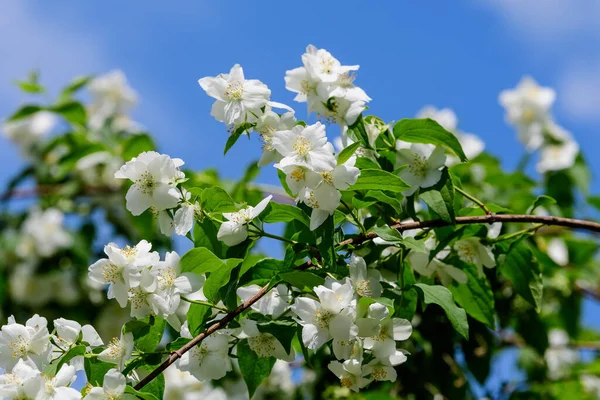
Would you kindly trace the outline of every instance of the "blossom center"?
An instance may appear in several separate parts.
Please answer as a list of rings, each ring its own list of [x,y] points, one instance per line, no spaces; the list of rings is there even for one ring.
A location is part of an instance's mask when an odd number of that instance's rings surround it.
[[[122,275],[119,267],[112,263],[109,263],[102,266],[102,271],[105,282],[109,283],[114,284],[121,281],[122,279]]]
[[[228,86],[225,92],[225,96],[226,96],[232,101],[238,101],[242,99],[243,93],[243,85],[241,82],[237,81],[232,81],[230,82],[229,82]]]
[[[125,353],[124,348],[122,344],[118,338],[113,338],[111,342],[109,344],[107,349],[109,358],[113,359],[117,359],[121,358],[124,354]]]
[[[308,198],[305,199],[305,203],[310,207],[314,209],[316,209],[320,208],[318,200],[315,198],[314,193],[315,192],[311,191],[310,190]]]
[[[387,376],[387,372],[382,368],[380,367],[378,368],[374,368],[371,375],[372,378],[377,381],[385,380]]]
[[[16,340],[9,342],[8,346],[11,352],[12,358],[21,358],[25,357],[28,352],[29,344],[28,340],[21,335],[18,335]]]
[[[166,268],[164,268],[159,271],[157,278],[160,288],[163,289],[173,286],[175,282],[176,278],[176,274],[174,268],[170,267]]]
[[[305,179],[305,172],[302,168],[298,167],[299,168],[295,168],[290,174],[290,178],[294,180],[295,182],[299,182]]]
[[[142,175],[136,182],[136,185],[140,191],[144,194],[148,195],[152,195],[157,185],[157,183],[154,177],[150,172],[146,171]]]
[[[522,122],[526,124],[530,124],[536,120],[536,114],[534,110],[530,107],[529,107],[525,109],[524,109],[522,113],[521,118]]]
[[[424,178],[427,173],[428,165],[428,161],[426,157],[418,154],[414,154],[413,163],[408,166],[409,171],[415,176],[420,178]]]
[[[293,150],[300,156],[304,157],[308,155],[312,148],[310,140],[302,136],[298,136],[295,141],[293,145]]]
[[[321,64],[322,72],[328,74],[332,73],[334,62],[332,57],[322,57],[321,60]]]
[[[268,357],[272,356],[275,350],[275,345],[274,340],[276,339],[272,336],[267,334],[259,334],[258,336],[250,337],[248,339],[248,345],[258,356],[263,357]]]
[[[372,291],[370,287],[371,282],[369,281],[371,280],[360,280],[355,291],[362,297],[372,297]]]
[[[351,377],[347,376],[341,378],[340,382],[341,386],[347,388],[351,388],[353,385],[353,380]]]
[[[325,328],[329,325],[329,321],[333,318],[333,314],[329,311],[319,308],[316,312],[314,317],[315,323],[317,326],[321,328]]]
[[[467,244],[460,244],[458,247],[458,253],[460,257],[464,259],[468,262],[473,264],[475,259],[475,253],[473,248]]]
[[[302,91],[303,94],[308,95],[315,92],[316,90],[316,85],[311,85],[309,81],[307,80],[302,80],[300,83],[300,84]]]
[[[249,206],[249,207],[246,208],[239,211],[235,213],[233,213],[231,221],[232,220],[235,224],[242,225],[248,223],[252,220],[251,216],[251,212],[253,208]]]
[[[331,171],[325,171],[327,172],[322,172],[320,173],[322,177],[323,181],[330,185],[333,185],[333,175]]]
[[[352,87],[353,83],[356,78],[356,74],[352,71],[347,71],[339,76],[339,84],[343,87]]]
[[[129,296],[129,300],[131,301],[133,309],[139,309],[147,305],[148,305],[146,294],[140,286],[128,289]]]

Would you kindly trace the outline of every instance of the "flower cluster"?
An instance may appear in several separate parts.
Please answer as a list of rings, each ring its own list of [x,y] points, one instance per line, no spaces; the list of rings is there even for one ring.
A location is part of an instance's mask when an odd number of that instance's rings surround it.
[[[143,318],[149,315],[161,316],[176,330],[181,329],[181,322],[175,313],[180,304],[181,296],[191,293],[198,289],[199,279],[196,275],[188,273],[180,273],[180,259],[178,254],[174,252],[167,253],[163,262],[157,252],[151,252],[151,244],[143,240],[135,246],[120,248],[115,244],[111,243],[105,246],[104,250],[107,257],[96,262],[89,267],[89,277],[96,282],[109,285],[107,295],[109,299],[115,298],[123,309],[130,302],[132,317]]]
[[[292,130],[276,132],[273,138],[273,146],[284,157],[274,166],[286,174],[286,182],[297,202],[301,202],[312,208],[310,225],[310,229],[313,230],[320,226],[339,206],[341,197],[340,190],[345,190],[355,183],[360,173],[354,165],[357,157],[351,157],[343,163],[338,165],[332,144],[326,140],[325,126],[318,122],[308,126],[296,126]]]
[[[508,122],[516,127],[519,139],[530,152],[541,148],[540,159],[536,167],[539,173],[551,171],[566,169],[573,165],[579,152],[579,146],[570,133],[556,123],[551,113],[551,109],[556,97],[555,91],[551,88],[541,87],[530,77],[524,77],[514,90],[504,90],[499,97],[499,101],[506,111],[506,118]]]
[[[366,108],[365,104],[371,100],[361,88],[353,85],[359,65],[349,66],[344,66],[330,53],[324,49],[317,49],[314,45],[309,45],[302,57],[303,66],[286,72],[285,80],[287,89],[297,94],[294,101],[307,102],[308,112],[315,112],[323,118],[340,125],[344,133],[348,126],[353,124],[357,118]]]
[[[38,146],[40,139],[50,133],[56,125],[58,121],[55,115],[49,112],[43,111],[14,121],[10,121],[3,123],[2,130],[6,138],[18,145],[22,154],[26,157],[30,157],[34,147]]]
[[[332,340],[333,352],[338,361],[332,361],[329,365],[329,369],[340,378],[341,385],[356,391],[373,381],[396,381],[396,372],[393,367],[406,361],[406,352],[396,348],[396,342],[408,339],[412,332],[411,322],[400,318],[392,318],[390,310],[375,300],[381,293],[380,276],[377,271],[368,269],[362,257],[353,256],[350,263],[350,278],[340,281],[328,278],[323,285],[313,288],[317,298],[305,296],[297,297],[291,308],[302,328],[302,340],[307,349],[316,350]],[[370,300],[363,303],[363,299]]]
[[[65,354],[71,349],[79,345],[85,345],[89,349],[103,344],[94,328],[89,325],[82,326],[76,322],[60,318],[54,321],[55,334],[51,335],[48,330],[46,319],[36,314],[27,321],[25,325],[17,324],[13,316],[9,317],[7,325],[2,326],[0,333],[0,366],[5,372],[0,378],[0,394],[3,398],[14,399],[74,400],[81,399],[81,394],[76,389],[69,387],[75,380],[75,374],[78,369],[83,369],[82,357],[75,357],[61,366],[59,370],[53,375],[48,376],[44,371],[51,361]]]
[[[96,130],[101,129],[109,120],[116,131],[123,131],[132,132],[138,130],[138,125],[129,119],[128,113],[137,102],[138,96],[134,89],[130,87],[123,72],[118,70],[114,70],[104,75],[99,76],[92,79],[89,85],[89,90],[92,98],[92,102],[88,108],[88,112],[90,116],[88,122],[91,129]]]

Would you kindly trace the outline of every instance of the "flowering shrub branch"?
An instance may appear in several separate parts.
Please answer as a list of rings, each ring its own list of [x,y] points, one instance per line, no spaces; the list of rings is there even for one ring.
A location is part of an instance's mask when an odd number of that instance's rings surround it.
[[[359,65],[344,65],[326,50],[309,45],[301,58],[302,65],[285,73],[285,85],[307,109],[307,120],[300,120],[294,108],[271,99],[272,92],[261,80],[249,79],[239,63],[223,74],[199,79],[199,85],[212,100],[211,116],[226,126],[225,154],[244,136],[259,138],[263,155],[235,182],[221,179],[215,170],[193,171],[180,159],[158,152],[151,137],[127,116],[138,97],[121,72],[73,80],[53,101],[23,106],[7,119],[2,129],[29,162],[7,187],[0,216],[0,290],[3,315],[10,315],[0,332],[0,396],[17,399],[146,399],[220,396],[354,398],[354,392],[370,390],[377,396],[475,398],[475,380],[486,385],[493,355],[507,345],[517,345],[530,384],[513,394],[553,398],[574,375],[579,398],[594,392],[600,384],[579,354],[579,346],[597,350],[600,336],[583,329],[579,317],[582,296],[597,299],[599,283],[598,239],[582,231],[600,232],[600,223],[582,217],[600,208],[600,197],[589,195],[589,171],[574,137],[557,123],[551,112],[555,92],[526,77],[515,89],[502,92],[499,99],[527,152],[540,155],[536,166],[506,173],[477,136],[464,132],[452,110],[425,106],[415,117],[388,123],[366,112],[371,98],[356,83]],[[261,167],[271,166],[281,186],[254,184]],[[32,197],[36,205],[22,214],[12,211],[10,199]],[[188,238],[192,248],[181,255],[171,247],[173,234]],[[18,86],[34,93],[45,92],[35,73]],[[270,258],[262,243],[275,243],[284,250],[281,259]],[[291,368],[299,369],[310,381],[300,388],[291,380]],[[88,384],[80,392],[72,387],[77,371],[84,371]],[[77,92],[85,88],[91,93],[89,105],[77,100]],[[33,180],[34,190],[19,186]],[[539,182],[528,175],[535,168]]]

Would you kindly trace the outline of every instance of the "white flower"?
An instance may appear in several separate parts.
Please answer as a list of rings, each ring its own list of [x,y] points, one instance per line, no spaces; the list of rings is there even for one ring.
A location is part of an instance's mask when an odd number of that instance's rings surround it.
[[[246,318],[241,321],[243,336],[247,337],[249,348],[255,352],[260,357],[275,357],[275,358],[290,362],[294,360],[295,353],[292,347],[290,350],[290,354],[286,353],[282,344],[272,334],[260,332],[256,321]]]
[[[264,315],[270,315],[276,319],[288,309],[289,303],[292,297],[287,286],[283,284],[279,284],[251,306],[252,309]],[[259,285],[248,285],[250,286],[239,287],[236,292],[243,302],[247,301],[259,292],[261,288]]]
[[[64,364],[54,377],[48,379],[40,375],[34,378],[36,382],[32,384],[32,386],[36,383],[39,389],[35,397],[36,400],[77,400],[81,399],[81,394],[78,390],[68,387],[76,380],[75,367],[65,364]]]
[[[505,90],[500,93],[499,100],[502,106],[505,108],[507,121],[517,127],[519,138],[530,152],[541,146],[544,140],[543,135],[544,127],[550,118],[550,111],[555,99],[555,92],[552,88],[541,87],[530,77],[523,77],[515,89],[511,90]]]
[[[242,124],[248,116],[260,114],[260,108],[264,106],[269,100],[271,92],[265,84],[257,80],[245,80],[242,67],[236,63],[231,69],[229,74],[221,74],[215,77],[208,77],[202,78],[198,81],[203,90],[210,96],[216,99],[211,111],[211,115],[218,121],[223,122],[229,126]]]
[[[36,378],[40,376],[40,372],[35,365],[29,361],[25,361],[22,359],[19,360],[10,373],[6,370],[0,377],[0,397],[7,399],[22,399],[35,398],[36,395],[39,389],[39,382]]]
[[[366,108],[365,101],[351,101],[347,99],[335,97],[330,99],[327,104],[323,103],[319,103],[314,107],[319,116],[329,122],[341,125],[343,134],[345,134],[348,126],[354,124],[359,116]]]
[[[180,195],[175,188],[176,182],[185,176],[178,168],[185,162],[177,158],[172,159],[167,155],[157,153],[153,151],[143,152],[138,156],[129,161],[116,172],[114,176],[119,179],[130,179],[133,183],[126,195],[126,207],[135,217],[151,207],[158,211],[176,207],[180,199]]]
[[[349,265],[350,276],[350,280],[354,289],[359,296],[366,297],[376,298],[381,296],[383,290],[380,282],[382,278],[378,270],[372,268],[368,268],[363,258],[358,256],[352,255]]]
[[[299,318],[298,322],[303,326],[302,337],[304,345],[314,351],[333,338],[335,339],[348,341],[357,335],[358,329],[354,323],[354,319],[356,315],[353,287],[347,282],[343,284],[337,282],[331,289],[324,286],[313,288],[319,299],[318,301],[305,297],[298,297],[290,308]]]
[[[302,60],[305,67],[311,75],[316,77],[321,82],[326,82],[333,83],[338,81],[340,75],[360,69],[358,65],[352,66],[342,66],[340,62],[325,49],[318,49],[312,45],[308,45],[305,53],[302,57]]]
[[[102,388],[98,387],[93,387],[83,399],[86,400],[136,400],[137,396],[125,393],[126,383],[126,378],[122,373],[114,369],[111,369],[105,374]]]
[[[140,283],[133,287],[129,288],[128,293],[128,299],[131,304],[130,316],[140,319],[145,317],[151,313],[155,315],[159,315],[166,311],[168,308],[166,301],[164,298],[155,293],[157,288],[157,279],[148,269],[144,269],[141,273]]]
[[[18,255],[23,258],[30,258],[33,252],[43,257],[49,257],[55,254],[58,250],[67,248],[72,245],[72,236],[63,228],[64,215],[59,209],[53,208],[49,208],[43,211],[36,207],[30,211],[27,218],[22,225],[22,238],[16,250]]]
[[[327,140],[325,126],[319,122],[305,127],[300,125],[295,126],[290,130],[276,132],[273,136],[272,141],[273,146],[283,157],[277,167],[281,169],[290,166],[300,166],[316,172],[332,170],[336,165],[333,146]]]
[[[75,167],[82,179],[87,185],[94,186],[107,186],[108,188],[117,189],[122,185],[122,181],[114,177],[115,172],[123,165],[123,161],[120,157],[112,155],[112,154],[106,151],[100,151],[81,157],[77,162]]]
[[[574,165],[579,152],[579,146],[573,139],[559,144],[547,144],[542,147],[540,159],[536,166],[537,171],[542,174],[551,171],[556,171],[570,168]]]
[[[409,144],[400,141],[396,141],[397,157],[396,167],[407,165],[398,175],[412,187],[402,193],[406,196],[412,195],[419,188],[426,188],[435,185],[440,179],[442,175],[441,169],[444,167],[446,159],[443,148],[427,144],[421,144],[415,143]]]
[[[569,336],[564,330],[555,328],[550,330],[548,335],[549,343],[549,347],[545,352],[544,357],[548,370],[548,377],[553,380],[557,380],[566,377],[569,373],[571,367],[579,361],[579,356],[576,350],[570,349],[567,347],[569,342]]]
[[[125,363],[131,359],[134,345],[133,333],[129,332],[127,333],[122,333],[119,339],[115,338],[108,344],[107,348],[98,355],[98,359],[109,364],[116,364],[119,370],[123,370]]]
[[[556,237],[549,240],[546,246],[546,250],[548,255],[553,261],[559,265],[564,266],[568,265],[569,261],[569,257],[568,248],[564,240],[559,237]]]
[[[179,370],[175,366],[171,366],[164,371],[165,381],[164,399],[175,400],[195,400],[199,399],[222,400],[228,400],[227,395],[223,389],[219,387],[215,388],[208,382],[201,382],[188,372]]]
[[[87,343],[93,347],[102,346],[103,342],[95,329],[90,324],[81,326],[78,322],[61,318],[57,318],[53,322],[56,333],[53,337],[54,342],[52,356],[53,359],[57,358],[70,348],[77,343],[80,334],[82,337],[82,341]],[[70,363],[77,370],[83,369],[83,356],[79,356],[72,359]]]
[[[263,166],[279,161],[282,157],[272,144],[273,135],[278,131],[291,130],[296,124],[295,112],[290,108],[281,104],[271,102],[265,106],[264,113],[258,117],[254,130],[260,134],[263,143],[262,147],[263,151],[257,166]],[[277,104],[280,108],[284,108],[289,111],[282,115],[280,115],[272,110],[272,106],[270,104]]]
[[[368,379],[363,377],[365,374],[361,365],[360,361],[353,359],[345,361],[343,364],[337,361],[331,361],[328,366],[329,370],[333,372],[340,380],[341,386],[352,390],[353,391],[358,392],[360,388],[364,387],[372,381],[372,379]]]
[[[321,99],[326,100],[333,97],[346,99],[351,102],[369,102],[371,99],[363,89],[354,85],[354,81],[356,78],[356,74],[352,71],[358,70],[358,66],[352,66],[353,69],[339,74],[335,82],[322,82],[318,83],[316,89],[318,94]]]
[[[19,145],[24,154],[28,154],[31,147],[44,136],[50,132],[57,123],[57,119],[55,115],[49,112],[41,111],[30,116],[13,121],[5,122],[2,127],[5,137]]]
[[[461,260],[467,263],[472,264],[477,266],[480,276],[483,272],[483,265],[487,268],[492,268],[496,265],[493,253],[490,248],[482,244],[479,238],[475,237],[468,237],[470,238],[461,239],[454,243],[454,248]]]
[[[234,213],[223,213],[223,215],[228,221],[222,223],[217,234],[217,238],[222,241],[228,246],[234,246],[244,241],[248,236],[248,224],[258,216],[267,206],[273,195],[269,195],[254,207],[248,206]]]
[[[181,295],[186,295],[191,293],[201,285],[200,279],[196,274],[190,273],[181,274],[180,257],[176,252],[168,252],[165,256],[165,261],[160,262],[153,268],[153,272],[156,276],[157,281],[156,296],[151,296],[148,300],[154,312],[166,319],[173,328],[179,331],[181,323],[175,314],[180,303]]]
[[[232,368],[231,360],[228,354],[229,350],[229,336],[217,333],[207,337],[200,344],[184,354],[177,362],[178,369],[189,372],[200,381],[222,379]],[[187,320],[181,328],[181,337],[192,338],[187,325]]]
[[[199,212],[200,208],[198,203],[192,204],[186,202],[181,204],[179,208],[176,210],[173,219],[167,210],[160,211],[158,215],[159,226],[162,233],[167,236],[170,236],[175,233],[184,237],[193,227],[197,213]]]
[[[92,114],[102,115],[104,118],[129,111],[131,107],[135,105],[137,101],[137,93],[129,86],[126,78],[123,72],[119,70],[114,70],[104,75],[94,78],[90,83],[88,87],[92,96]]]
[[[593,398],[600,398],[600,378],[596,376],[588,374],[581,374],[580,379],[581,383],[586,393],[590,394],[592,396],[596,396]]]
[[[311,213],[310,229],[313,230],[320,226],[327,218],[334,213],[340,203],[341,195],[340,190],[345,190],[355,183],[361,171],[354,166],[356,158],[352,157],[343,164],[335,166],[333,169],[324,171],[318,173],[308,170],[304,172],[301,180],[298,169],[291,171],[286,167],[283,172],[290,171],[289,175],[298,174],[298,179],[293,187],[297,188],[302,185],[307,185],[304,189],[300,191],[297,200],[299,202],[303,202],[313,209]]]
[[[380,323],[374,334],[364,339],[364,348],[371,350],[374,356],[378,358],[385,358],[395,354],[396,352],[396,341],[406,340],[412,335],[412,326],[409,320],[398,318],[392,318],[386,317],[380,321]],[[371,308],[369,310],[372,317]]]
[[[460,269],[448,264],[442,262],[439,258],[435,257],[429,261],[430,256],[429,252],[422,252],[412,250],[407,257],[412,268],[421,275],[426,276],[431,276],[436,273],[444,286],[449,286],[453,280],[461,284],[467,283],[467,276],[465,272]]]
[[[397,378],[397,373],[393,367],[400,364],[404,363],[407,359],[406,355],[401,351],[396,350],[395,353],[387,357],[381,358],[375,358],[362,368],[363,369],[365,376],[370,376],[371,379],[377,381],[387,381],[394,382]]]
[[[310,112],[315,111],[316,106],[322,101],[327,99],[322,99],[317,92],[317,87],[320,81],[316,76],[312,76],[305,67],[300,67],[286,71],[285,81],[286,85],[286,89],[297,94],[294,100],[298,102],[307,102],[308,110]]]
[[[49,361],[51,349],[46,319],[36,314],[27,320],[25,325],[17,324],[13,316],[9,317],[7,325],[2,326],[0,333],[0,369],[9,370],[15,366],[19,359],[35,364],[37,368],[42,369]]]
[[[112,242],[105,246],[104,251],[108,258],[102,259],[93,264],[89,268],[89,276],[93,281],[105,284],[109,284],[107,295],[109,299],[115,298],[121,307],[125,307],[128,299],[128,292],[130,288],[139,285],[141,278],[140,268],[149,267],[158,263],[159,259],[158,253],[154,252],[150,252],[152,245],[143,239],[139,244],[133,247],[127,246],[122,249]]]

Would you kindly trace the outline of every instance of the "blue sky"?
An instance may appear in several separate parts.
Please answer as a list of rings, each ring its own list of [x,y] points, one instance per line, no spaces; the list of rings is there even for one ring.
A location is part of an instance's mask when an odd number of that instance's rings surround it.
[[[284,71],[300,65],[300,56],[308,43],[328,49],[345,64],[361,64],[357,82],[373,99],[370,111],[388,121],[413,116],[426,103],[455,109],[462,130],[480,135],[486,142],[488,151],[502,157],[510,168],[523,152],[512,129],[506,125],[496,97],[502,89],[513,87],[524,74],[530,74],[543,84],[555,87],[559,93],[555,111],[558,121],[572,131],[584,150],[598,147],[600,118],[600,28],[594,23],[600,15],[600,8],[594,0],[550,1],[489,0],[444,2],[338,2],[306,1],[299,3],[275,1],[251,2],[183,1],[168,2],[114,1],[95,2],[6,0],[0,4],[0,53],[4,56],[0,71],[0,115],[8,115],[23,99],[9,81],[24,75],[26,70],[38,67],[53,90],[76,74],[101,73],[116,68],[122,69],[142,98],[134,116],[157,136],[162,151],[183,158],[193,168],[217,167],[227,177],[239,177],[244,166],[260,154],[257,140],[236,146],[226,159],[220,153],[227,136],[223,126],[209,116],[211,101],[196,84],[199,77],[227,72],[234,63],[242,63],[247,77],[259,79],[269,85],[273,99],[295,106],[302,118],[305,104],[293,104],[293,95],[284,89]],[[1,184],[15,168],[19,159],[11,145],[0,140]],[[264,171],[262,181],[274,182],[274,171]],[[600,169],[600,160],[591,159],[594,171]]]
[[[122,69],[142,98],[133,116],[157,137],[161,151],[184,159],[189,167],[196,169],[214,167],[230,178],[239,177],[248,163],[260,157],[259,141],[242,141],[224,158],[221,152],[227,137],[224,127],[209,115],[212,100],[198,86],[197,79],[228,71],[234,63],[242,64],[247,78],[260,79],[272,89],[272,99],[294,106],[301,118],[305,115],[305,104],[293,104],[293,94],[284,90],[284,71],[301,65],[300,57],[308,43],[328,49],[344,64],[361,64],[357,82],[373,98],[369,111],[388,121],[412,116],[426,104],[455,109],[461,130],[482,136],[489,152],[502,157],[507,167],[513,168],[524,151],[511,128],[506,123],[496,97],[502,89],[514,87],[524,74],[529,74],[544,85],[555,87],[558,93],[555,115],[559,123],[571,131],[587,154],[594,171],[600,170],[600,161],[592,151],[600,145],[600,3],[594,0],[365,1],[328,2],[308,0],[300,2],[272,1],[181,1],[159,2],[105,0],[101,2],[2,0],[0,6],[0,117],[10,114],[24,99],[9,82],[24,75],[28,69],[38,68],[53,92],[75,75]],[[0,137],[0,186],[4,184],[22,163],[14,147]],[[260,178],[264,182],[275,182],[275,172],[267,167]],[[598,312],[598,306],[587,303],[586,317]]]

